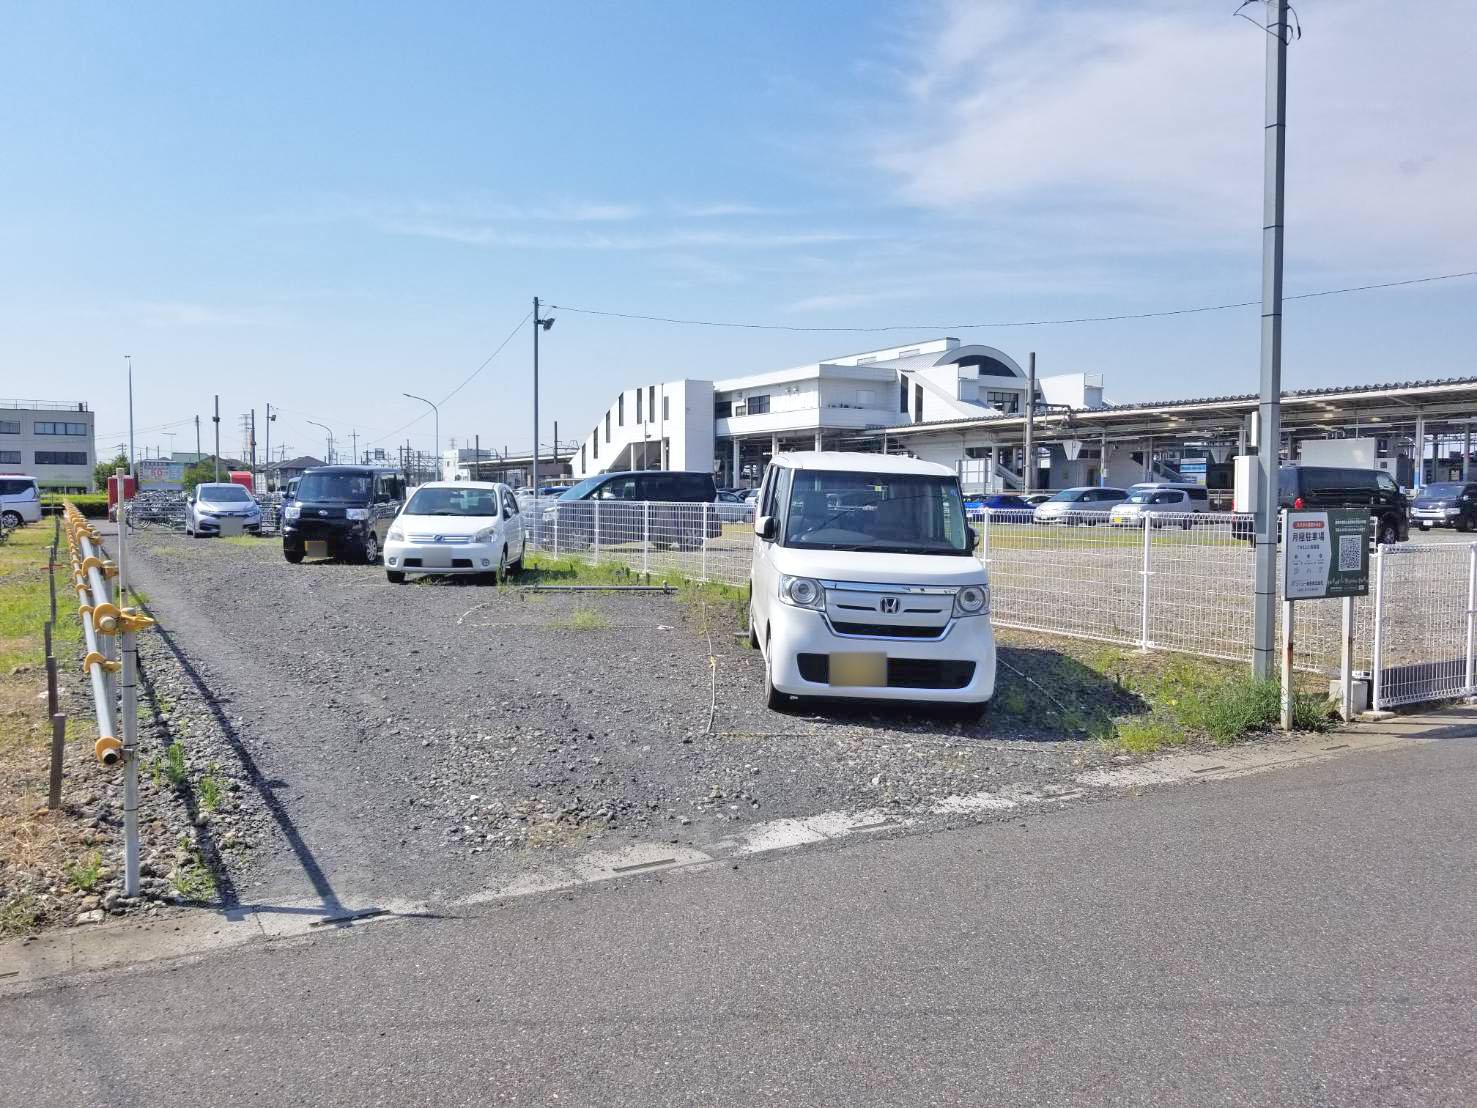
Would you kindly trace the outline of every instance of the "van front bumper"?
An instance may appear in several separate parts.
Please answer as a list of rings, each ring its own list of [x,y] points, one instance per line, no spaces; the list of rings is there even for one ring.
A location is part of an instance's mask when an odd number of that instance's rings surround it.
[[[838,635],[832,631],[823,613],[778,602],[771,609],[768,631],[767,660],[775,689],[789,695],[901,701],[982,704],[994,697],[996,674],[996,648],[988,615],[955,618],[941,639],[896,639]],[[879,669],[877,655],[885,666],[885,684],[833,684],[833,669]],[[868,655],[859,668],[853,659],[837,660],[832,655]]]
[[[426,573],[443,574],[479,574],[495,572],[498,555],[491,543],[416,543],[404,541],[387,541],[383,550],[383,563],[387,570],[416,574]]]

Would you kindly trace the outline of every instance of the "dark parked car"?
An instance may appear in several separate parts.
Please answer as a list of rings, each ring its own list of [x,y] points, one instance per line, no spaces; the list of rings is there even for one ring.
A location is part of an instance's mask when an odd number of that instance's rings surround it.
[[[542,526],[546,541],[575,549],[599,543],[605,545],[640,542],[648,535],[653,543],[685,549],[700,549],[705,539],[719,537],[723,523],[716,505],[717,491],[712,474],[698,471],[621,471],[593,476],[566,490],[553,505],[545,508]]]
[[[372,467],[339,465],[310,469],[301,477],[294,499],[283,507],[282,527],[284,556],[288,562],[300,563],[305,556],[326,557],[375,563],[390,526],[400,511],[405,497],[404,479],[398,472]]]
[[[967,499],[964,504],[967,511],[974,512],[986,510],[997,511],[1031,511],[1035,507],[1023,497],[1016,494],[997,493]]]
[[[1392,477],[1382,470],[1336,467],[1286,465],[1281,467],[1279,477],[1279,507],[1285,510],[1308,511],[1342,508],[1366,508],[1373,520],[1375,542],[1386,545],[1408,539],[1407,501]],[[1253,521],[1247,517],[1238,520],[1234,530],[1238,537],[1254,542]]]
[[[1477,525],[1477,483],[1439,482],[1424,487],[1417,492],[1411,504],[1409,514],[1410,521],[1417,524],[1424,530],[1434,527],[1452,527],[1464,533]]]

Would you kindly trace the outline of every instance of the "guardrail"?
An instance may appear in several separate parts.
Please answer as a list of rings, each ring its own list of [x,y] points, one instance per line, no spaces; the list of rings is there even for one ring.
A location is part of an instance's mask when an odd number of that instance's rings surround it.
[[[139,887],[137,668],[136,632],[154,626],[154,621],[126,604],[126,501],[120,508],[117,563],[108,559],[96,527],[69,501],[64,503],[62,515],[86,648],[82,666],[89,678],[98,733],[93,752],[103,766],[122,765],[125,777],[124,817],[125,895],[137,896]],[[121,715],[122,738],[117,734]]]

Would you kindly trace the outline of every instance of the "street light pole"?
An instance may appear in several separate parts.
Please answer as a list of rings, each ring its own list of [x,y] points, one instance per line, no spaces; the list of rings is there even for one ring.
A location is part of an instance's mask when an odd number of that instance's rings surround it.
[[[439,429],[439,410],[436,404],[425,398],[407,393],[402,393],[408,398],[419,400],[432,408],[434,417],[435,439],[435,475],[434,479],[439,480],[441,475],[441,469]]]
[[[1288,0],[1266,0],[1266,64],[1264,150],[1264,204],[1261,363],[1258,440],[1260,494],[1256,503],[1256,536],[1253,663],[1254,676],[1264,680],[1277,674],[1275,632],[1276,610],[1276,569],[1280,489],[1280,417],[1284,219]]]
[[[220,483],[220,442],[219,435],[220,431],[219,400],[218,393],[214,398],[214,412],[213,416],[214,430],[214,454],[213,459],[214,483]]]
[[[327,433],[327,450],[328,456],[326,460],[326,464],[333,465],[333,434],[331,430],[328,426],[316,421],[308,420],[305,421],[311,425],[322,428]]]
[[[128,401],[129,419],[129,475],[136,477],[134,437],[133,393],[131,355],[125,355],[127,366]]]
[[[534,296],[533,301],[533,414],[533,428],[530,479],[530,487],[535,498],[538,494],[539,415],[539,340],[540,330],[547,331],[553,326],[554,318],[540,318],[540,299]]]

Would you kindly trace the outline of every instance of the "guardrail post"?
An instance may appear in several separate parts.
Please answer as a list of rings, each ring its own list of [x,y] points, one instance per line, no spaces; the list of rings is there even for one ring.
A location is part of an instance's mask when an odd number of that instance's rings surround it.
[[[699,535],[699,539],[701,546],[701,574],[700,578],[703,582],[708,580],[707,564],[708,558],[707,536],[708,516],[711,505],[705,502],[702,504],[701,521],[701,529]]]
[[[988,570],[990,558],[991,509],[987,508],[982,509],[981,544],[981,560]]]
[[[1474,631],[1477,631],[1477,542],[1469,546],[1469,574],[1466,619],[1466,637],[1464,691],[1470,697],[1476,691],[1474,677],[1474,651]]]
[[[1372,658],[1371,710],[1381,710],[1383,655],[1383,609],[1385,550],[1384,545],[1378,545],[1374,554],[1374,573],[1375,579],[1374,612],[1375,619]]]
[[[597,498],[591,502],[593,506],[593,526],[592,561],[599,562],[600,536],[600,502]]]
[[[1141,624],[1140,649],[1147,652],[1150,648],[1150,619],[1152,560],[1151,517],[1146,511],[1143,515],[1141,610]]]
[[[650,536],[650,501],[642,501],[643,521],[642,568],[643,574],[649,574],[649,558],[651,541]]]

